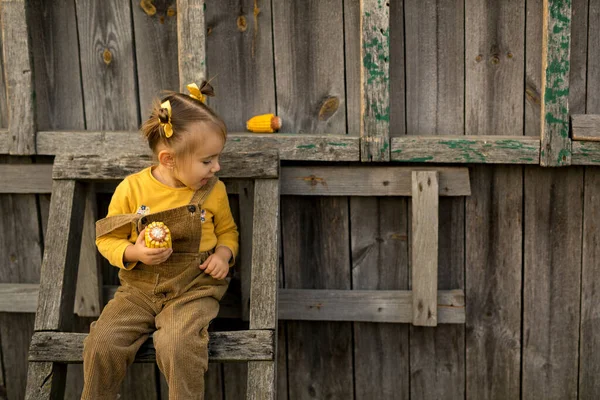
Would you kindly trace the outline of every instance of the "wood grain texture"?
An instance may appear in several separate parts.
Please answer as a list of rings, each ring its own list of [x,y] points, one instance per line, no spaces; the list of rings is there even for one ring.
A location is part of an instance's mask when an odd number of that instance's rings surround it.
[[[136,62],[138,66],[137,70],[137,85],[139,89],[140,120],[145,121],[150,114],[153,100],[161,98],[163,90],[179,91],[177,28],[177,0],[153,0],[150,8],[143,7],[141,2],[132,1],[133,26]]]
[[[569,115],[578,114],[582,114],[586,112],[587,97],[587,81],[588,69],[593,69],[596,62],[592,62],[593,65],[588,65],[588,51],[595,51],[588,47],[588,35],[593,37],[595,30],[589,30],[588,19],[588,9],[592,6],[589,0],[571,0],[572,8],[571,6],[570,47],[569,60],[570,64],[569,73],[569,94],[568,99],[569,111]],[[590,58],[596,60],[599,58]]]
[[[25,397],[26,400],[43,400],[64,399],[65,383],[67,365],[49,362],[43,362],[41,363],[34,363],[29,366],[27,377],[27,387]]]
[[[366,299],[358,300],[356,294],[369,292],[369,299],[374,300],[394,290],[393,295],[400,295],[395,291],[408,290],[408,252],[407,199],[401,198],[350,197],[352,269],[352,290],[337,293],[355,297],[356,301],[345,298],[340,305],[331,308],[336,311],[347,309],[352,315],[352,320],[356,320],[363,316],[369,315],[379,319],[380,315],[389,312],[396,314],[403,308],[398,304],[391,304],[384,300],[374,304],[364,303]],[[409,341],[408,326],[404,324],[376,323],[354,323],[354,365],[354,381],[357,398],[409,398]],[[412,300],[410,296],[406,303],[406,322],[412,322]],[[283,290],[280,294],[280,313],[284,310],[286,294]],[[324,311],[323,307],[313,307],[318,313]],[[371,312],[364,313],[365,309],[371,307]],[[296,299],[296,304],[303,304]],[[317,304],[324,304],[321,299]]]
[[[581,322],[579,342],[579,380],[578,384],[579,398],[590,398],[600,391],[600,383],[596,378],[600,370],[600,337],[599,333],[600,309],[600,303],[598,285],[600,281],[600,265],[597,261],[600,256],[600,210],[596,205],[600,198],[600,169],[588,167],[585,171],[585,193],[583,203],[583,233],[581,289]]]
[[[155,164],[153,158],[146,156],[130,155],[116,158],[108,157],[84,156],[73,156],[66,155],[56,157],[53,170],[53,178],[59,180],[77,179],[82,180],[120,180],[131,174]],[[252,178],[256,177],[265,178],[276,178],[279,173],[279,161],[276,152],[268,153],[226,153],[221,155],[222,168],[218,176],[226,178]]]
[[[279,213],[279,181],[275,179],[262,179],[255,181],[254,196],[253,229],[252,266],[250,296],[250,329],[277,329],[277,293],[278,252],[279,248],[278,239]],[[257,371],[263,368],[257,366]]]
[[[36,311],[39,288],[39,284],[35,283],[0,283],[0,312],[27,313],[32,313]]]
[[[438,171],[440,196],[470,196],[469,171],[465,168],[433,167],[362,167],[358,166],[350,167],[322,166],[324,167],[283,167],[281,173],[281,194],[286,195],[349,196],[408,196],[412,195],[411,174],[415,169],[421,170]]]
[[[30,4],[31,10],[30,21],[35,77],[35,98],[37,129],[42,130],[62,129],[66,130],[75,129],[85,129],[84,110],[79,59],[79,53],[78,34],[75,13],[75,2],[60,1],[51,3],[40,0],[32,0]]]
[[[428,136],[408,137],[396,137],[391,139],[391,161],[427,163],[463,163],[486,164],[539,164],[540,143],[539,138],[532,137],[506,136],[471,136],[467,137],[461,136]]]
[[[465,296],[468,300],[466,322],[466,396],[471,399],[519,398],[520,351],[522,242],[523,194],[522,167],[484,166],[472,169],[471,185],[472,195],[466,199],[466,244]],[[523,135],[525,44],[525,3],[504,0],[495,2],[466,1],[465,5],[466,71],[465,123],[467,135]],[[528,48],[527,55],[539,54]]]
[[[464,2],[459,0],[447,1],[428,0],[424,1],[405,0],[406,61],[406,93],[407,131],[407,135],[462,135],[464,131],[464,114],[460,111],[464,109]]]
[[[596,114],[576,114],[571,116],[572,136],[573,140],[582,141],[600,141],[600,115]]]
[[[246,331],[212,332],[209,344],[209,361],[214,362],[234,362],[251,360],[262,361],[268,361],[273,359],[273,330],[248,330]],[[42,362],[53,360],[62,363],[82,363],[83,341],[88,334],[82,333],[48,332],[37,332],[33,335],[29,355],[29,361]],[[155,354],[152,339],[149,339],[140,349],[136,356],[135,362],[144,363],[155,363]]]
[[[552,166],[571,165],[571,142],[569,136],[569,108],[568,104],[569,92],[569,85],[571,22],[571,1],[543,0],[542,70],[541,105],[541,141],[540,166]]]
[[[117,0],[94,2],[76,0],[76,8],[80,49],[80,55],[86,123],[86,128],[93,130],[136,130],[139,125],[139,117],[135,71],[135,56],[133,46],[133,33],[130,3]]]
[[[251,400],[274,400],[276,397],[276,390],[277,386],[276,379],[276,367],[275,362],[269,361],[252,361],[248,363],[248,382],[246,399]]]
[[[216,96],[209,100],[210,106],[222,117],[230,131],[246,131],[246,121],[255,115],[276,112],[275,87],[271,2],[263,0],[224,0],[217,2],[209,2],[206,9],[207,43],[207,60],[211,83],[215,89]]]
[[[85,205],[85,192],[82,184],[74,181],[55,181],[53,185],[53,196],[51,204],[45,245],[46,249],[42,263],[40,283],[40,289],[35,327],[36,331],[43,330],[69,330],[74,303],[77,267],[79,261],[82,229],[83,225],[83,213]]]
[[[597,62],[588,62],[586,66],[587,68],[587,78],[586,87],[588,95],[586,97],[586,113],[600,114],[600,98],[594,94],[600,81],[600,66],[597,65]],[[600,59],[600,33],[595,29],[588,29],[588,43],[587,60],[596,60]],[[589,0],[588,21],[589,27],[596,27],[600,22],[600,2],[593,0]],[[573,12],[577,11],[575,2],[573,8]],[[575,112],[585,112],[580,109]],[[572,23],[572,29],[576,27]],[[574,14],[573,18],[575,21],[576,17]]]
[[[406,134],[406,93],[405,40],[405,26],[404,1],[390,1],[390,96],[390,137],[398,136],[402,136]]]
[[[0,154],[8,154],[8,148],[10,144],[8,133],[8,127],[9,123],[8,118],[8,103],[6,89],[6,85],[4,69],[4,54],[2,40],[0,40],[0,111],[0,125],[2,133],[0,136],[0,150],[3,150]],[[0,11],[0,24],[2,24],[2,14]],[[6,152],[2,149],[6,146]]]
[[[250,294],[251,273],[253,244],[253,234],[254,192],[255,186],[253,181],[248,181],[241,184],[238,191],[239,211],[239,222],[238,227],[240,236],[239,240],[240,244],[240,250],[236,262],[236,266],[240,271],[241,286],[242,318],[246,322],[249,318]],[[232,193],[231,190],[232,185],[226,182],[228,193]]]
[[[347,122],[347,129],[348,135],[356,137],[360,136],[361,116],[361,94],[362,90],[361,81],[361,71],[362,67],[361,54],[361,36],[360,23],[361,19],[360,6],[360,1],[350,0],[343,0],[344,22],[344,38],[345,46],[344,48],[345,60],[346,102]],[[393,96],[393,89],[390,95]]]
[[[525,201],[525,248],[523,314],[522,399],[577,399],[578,379],[578,346],[580,314],[582,244],[583,168],[571,168],[563,170],[546,170],[537,168],[526,170]]]
[[[344,46],[342,1],[332,0],[311,0],[300,3],[291,0],[273,1],[273,28],[277,102],[277,114],[283,119],[282,131],[294,133],[346,133],[346,115],[344,77]]]
[[[412,213],[411,248],[413,317],[412,322],[414,326],[436,326],[438,321],[437,311],[438,255],[439,200],[438,175],[436,171],[412,171]]]
[[[271,151],[278,150],[284,160],[339,161],[359,161],[359,139],[342,135],[323,135],[273,134],[267,135],[236,133],[228,135],[228,140],[224,152]],[[37,142],[38,154],[51,155],[65,154],[80,155],[89,154],[114,156],[132,154],[152,155],[151,151],[138,132],[124,131],[107,131],[99,132],[88,131],[84,132],[39,132]]]
[[[179,80],[179,91],[183,92],[187,84],[193,82],[200,84],[206,77],[206,34],[205,13],[204,9],[205,5],[204,0],[177,0],[177,34],[178,56]]]
[[[337,198],[327,197],[312,198],[308,197],[284,197],[282,199],[282,220],[283,244],[285,287],[292,289],[331,289],[346,290],[351,289],[350,269],[348,203]],[[288,364],[294,368],[288,368],[288,391],[290,400],[305,398],[353,398],[352,330],[349,322],[291,322],[287,324],[287,346]]]
[[[27,17],[29,6],[25,0],[7,0],[2,2],[2,30],[4,70],[5,77],[9,119],[8,126],[11,137],[10,154],[19,155],[26,155],[35,154],[35,139],[36,125],[34,97],[33,65],[31,51],[31,45],[29,31],[27,25]]]
[[[0,193],[18,193],[23,194],[50,193],[52,188],[52,164],[0,164]]]
[[[600,142],[582,141],[573,141],[572,144],[572,165],[600,165]]]
[[[409,290],[337,290],[279,289],[279,318],[285,320],[340,321],[406,323],[413,323],[413,304],[414,294]],[[437,323],[456,324],[465,323],[465,305],[464,292],[460,290],[437,291],[435,308],[438,316]],[[377,268],[371,264],[369,268]]]
[[[26,194],[0,194],[0,231],[4,233],[0,237],[0,284],[32,284],[39,281],[39,267],[41,263],[43,247],[43,242],[38,219],[39,218],[35,196]],[[27,351],[29,344],[29,340],[33,332],[34,316],[14,313],[8,314],[0,313],[0,339],[1,343],[0,354],[6,391],[9,399],[19,399],[24,397],[26,388],[27,366]],[[18,162],[20,166],[25,162],[31,162],[28,158],[2,157],[0,159],[0,167],[5,167]]]
[[[360,19],[361,38],[360,45],[362,65],[361,76],[361,161],[390,161],[389,137],[390,102],[389,95],[390,43],[389,36],[390,32],[389,3],[378,0],[361,0]]]

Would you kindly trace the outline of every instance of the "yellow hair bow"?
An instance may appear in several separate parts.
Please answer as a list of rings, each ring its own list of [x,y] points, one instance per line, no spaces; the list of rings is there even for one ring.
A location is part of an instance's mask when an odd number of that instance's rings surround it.
[[[189,96],[202,102],[202,103],[206,103],[206,96],[214,96],[214,89],[207,81],[203,81],[199,88],[196,83],[191,83],[186,86],[189,92],[190,92]]]
[[[163,122],[159,116],[159,120],[160,124],[163,128],[166,138],[170,138],[172,136],[173,132],[173,128],[171,122],[171,118],[172,112],[171,105],[169,100],[166,101],[162,103],[161,104],[161,109],[167,109],[167,121]]]

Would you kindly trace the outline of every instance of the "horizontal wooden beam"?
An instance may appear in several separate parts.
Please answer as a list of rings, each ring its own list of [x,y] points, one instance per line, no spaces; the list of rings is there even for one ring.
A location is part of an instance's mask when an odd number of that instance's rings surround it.
[[[600,142],[584,141],[572,141],[572,152],[571,165],[600,165]]]
[[[103,157],[94,155],[80,156],[60,155],[55,158],[52,177],[61,180],[120,180],[131,174],[139,171],[156,163],[150,155],[130,155],[114,157],[113,155]],[[277,178],[279,174],[279,160],[276,152],[240,152],[234,153],[226,152],[221,155],[221,170],[218,175],[225,178]]]
[[[209,361],[216,362],[231,362],[253,360],[259,360],[264,361],[273,359],[274,349],[274,336],[272,330],[248,330],[244,331],[218,332],[210,332],[210,339],[208,347],[209,353]],[[88,334],[82,333],[52,332],[37,332],[33,335],[29,351],[29,361],[38,362],[53,361],[63,363],[82,363],[83,343]],[[150,363],[155,362],[155,351],[151,337],[142,346],[136,356],[135,362]]]
[[[33,193],[40,194],[51,193],[52,189],[52,164],[0,164],[0,193]]]
[[[468,168],[462,167],[411,167],[389,166],[347,166],[341,167],[324,166],[320,167],[283,167],[281,173],[281,195],[288,195],[351,196],[411,196],[412,192],[411,182],[412,170],[434,170],[439,172],[439,196],[467,196],[471,195]]]
[[[509,164],[539,164],[540,150],[540,137],[512,136],[404,136],[391,138],[391,160],[402,162],[448,163]]]
[[[398,323],[413,323],[413,297],[411,291],[403,290],[394,291],[382,290],[318,290],[296,289],[280,289],[278,296],[278,307],[279,319],[286,320],[337,321],[381,322]],[[437,323],[458,324],[465,323],[465,303],[463,290],[452,290],[448,291],[438,291],[437,300]]]
[[[224,152],[257,152],[278,150],[281,160],[341,161],[360,161],[359,138],[346,135],[320,135],[298,134],[271,134],[229,133]],[[39,131],[37,135],[37,153],[41,155],[51,155],[66,154],[81,155],[86,154],[119,156],[123,155],[140,154],[151,155],[151,151],[139,132],[133,131],[108,131],[104,132],[84,131]]]
[[[571,115],[572,133],[572,138],[576,141],[600,141],[600,115],[588,114]]]
[[[278,289],[278,319],[352,321],[373,322],[397,322],[408,323],[412,322],[412,295],[410,291],[314,290],[300,289]],[[38,284],[0,284],[0,312],[34,313],[37,306]],[[438,291],[438,323],[464,323],[464,294],[462,290]],[[221,307],[219,313],[219,318],[241,318],[241,303],[239,297],[227,292],[225,296],[221,301]],[[117,286],[107,286],[103,289],[103,298],[106,303],[115,296]]]

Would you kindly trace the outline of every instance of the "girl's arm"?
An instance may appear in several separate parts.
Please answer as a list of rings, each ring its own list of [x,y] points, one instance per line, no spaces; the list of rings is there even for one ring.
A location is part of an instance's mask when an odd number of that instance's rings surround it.
[[[216,251],[219,251],[219,247],[226,247],[231,253],[231,258],[229,262],[230,266],[233,265],[239,249],[239,234],[231,212],[225,187],[222,183],[212,190],[218,190],[218,206],[214,213],[214,219],[215,233],[217,240]]]

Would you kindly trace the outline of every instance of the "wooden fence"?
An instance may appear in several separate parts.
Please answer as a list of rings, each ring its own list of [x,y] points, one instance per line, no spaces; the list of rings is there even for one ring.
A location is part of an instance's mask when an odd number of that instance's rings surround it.
[[[0,151],[3,163],[19,165],[1,179],[0,215],[0,283],[37,284],[48,208],[49,166],[55,154],[140,153],[144,145],[135,132],[159,89],[179,90],[181,83],[212,76],[217,95],[210,103],[234,132],[243,131],[249,116],[275,110],[284,120],[283,135],[232,134],[227,145],[229,151],[279,148],[284,175],[296,168],[324,166],[357,167],[359,163],[397,161],[409,165],[468,164],[471,196],[440,198],[438,289],[463,289],[466,301],[465,324],[440,325],[434,328],[395,323],[282,320],[278,342],[278,395],[280,399],[512,398],[591,399],[599,394],[600,342],[596,283],[600,277],[596,254],[600,254],[600,216],[594,206],[600,195],[600,145],[592,140],[598,131],[599,98],[594,91],[600,83],[600,0],[547,1],[285,0],[230,0],[82,1],[2,0],[3,77],[0,81]],[[405,197],[305,196],[282,195],[280,287],[284,289],[377,290],[409,290],[412,276],[410,202]],[[33,327],[32,314],[0,312],[0,384],[9,399],[20,399],[25,389],[27,350]],[[212,364],[207,377],[208,399],[241,399],[245,385],[245,367],[240,364]],[[125,399],[166,399],[164,383],[153,365],[134,365],[122,390]],[[82,385],[80,366],[70,366],[67,398],[77,398]],[[242,225],[247,204],[242,188],[232,202]],[[99,188],[97,215],[105,213],[108,196]],[[103,265],[104,284],[115,284],[115,269]],[[243,320],[223,319],[215,327],[244,325]],[[80,317],[82,332],[94,317]],[[16,296],[15,307],[30,308]],[[234,294],[244,293],[242,288],[231,287]],[[574,117],[569,137],[569,116]]]

